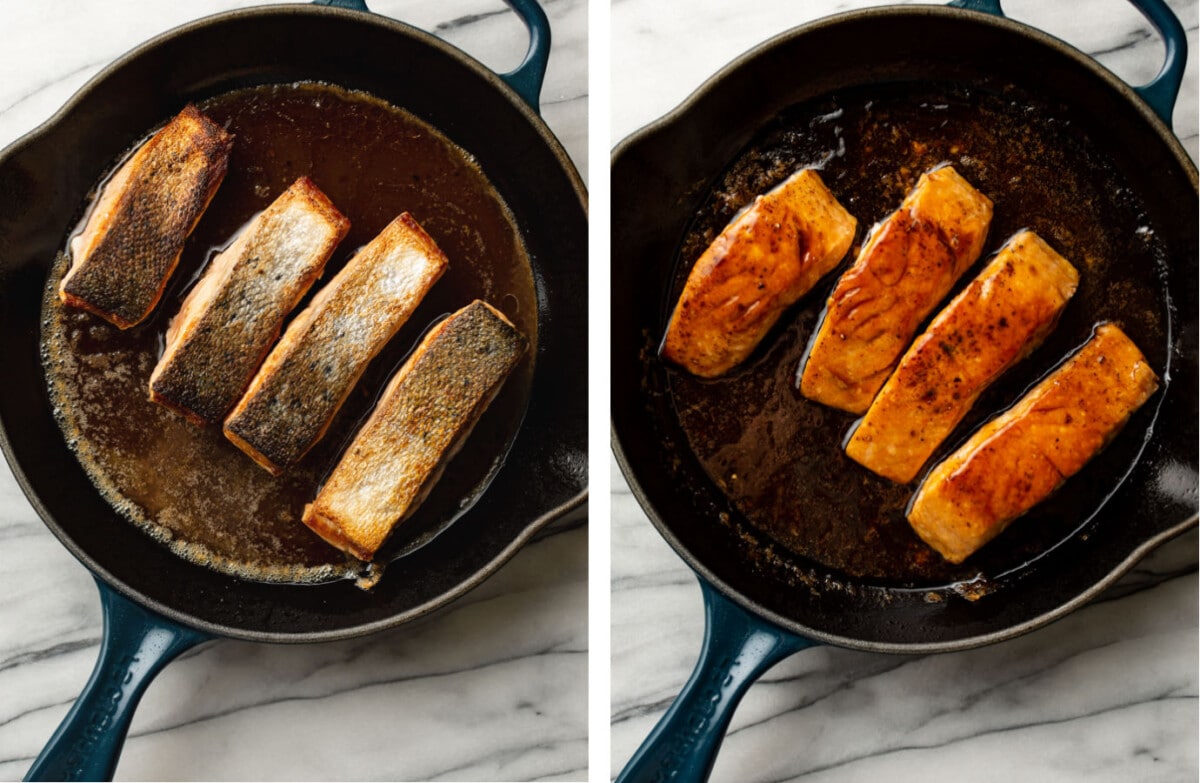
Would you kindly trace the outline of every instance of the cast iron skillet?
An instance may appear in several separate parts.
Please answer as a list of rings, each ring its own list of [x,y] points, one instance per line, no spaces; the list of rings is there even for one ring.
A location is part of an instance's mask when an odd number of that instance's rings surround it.
[[[708,775],[736,704],[755,678],[784,657],[818,642],[895,654],[960,650],[1012,638],[1053,621],[1094,598],[1154,547],[1197,523],[1197,174],[1168,125],[1186,59],[1183,28],[1160,0],[1133,0],[1166,39],[1167,63],[1151,84],[1133,90],[1086,56],[1056,39],[1004,18],[996,0],[977,0],[954,7],[895,7],[844,14],[794,29],[760,46],[725,68],[672,113],[621,143],[613,154],[612,272],[612,398],[614,451],[629,484],[654,526],[698,575],[706,607],[706,633],[698,664],[679,697],[626,767],[618,780],[702,779]],[[1113,159],[1165,235],[1171,261],[1165,284],[1174,305],[1163,352],[1171,362],[1157,413],[1143,417],[1142,431],[1151,433],[1134,467],[1114,494],[1096,508],[1078,508],[1082,524],[1075,534],[1000,585],[995,594],[970,602],[948,588],[892,589],[842,575],[768,545],[743,522],[691,453],[669,401],[666,370],[654,354],[664,328],[678,247],[701,202],[727,167],[781,110],[815,97],[864,85],[938,81],[993,85],[998,81],[1016,84],[1056,105],[1065,104],[1088,137]]]
[[[586,496],[586,345],[586,197],[581,180],[560,145],[536,113],[549,50],[549,22],[534,0],[509,0],[532,35],[525,61],[512,73],[496,75],[463,53],[421,31],[369,13],[360,0],[355,9],[293,4],[225,13],[177,28],[130,52],[93,79],[57,115],[0,155],[0,344],[9,377],[27,380],[0,386],[0,443],[20,485],[48,527],[97,578],[104,607],[104,633],[99,662],[84,692],[30,772],[30,778],[81,779],[111,778],[134,708],[153,675],[180,652],[214,636],[273,642],[311,642],[346,638],[389,628],[430,613],[481,583],[552,519],[583,507]],[[367,593],[346,581],[317,585],[281,585],[245,581],[191,564],[175,556],[118,515],[97,492],[67,446],[51,412],[39,357],[39,303],[49,267],[90,187],[123,149],[185,104],[242,86],[316,79],[372,93],[419,116],[474,156],[515,215],[533,267],[539,305],[536,368],[527,414],[503,468],[474,507]]]

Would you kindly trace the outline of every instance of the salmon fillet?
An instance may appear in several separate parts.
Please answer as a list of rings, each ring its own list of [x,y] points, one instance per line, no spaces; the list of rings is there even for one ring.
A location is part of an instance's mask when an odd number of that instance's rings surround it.
[[[362,427],[313,502],[305,507],[303,522],[332,545],[362,560],[370,560],[394,528],[415,510],[525,352],[528,342],[501,313],[478,299],[435,326],[392,379],[366,423]]]
[[[992,202],[968,183],[949,165],[925,173],[895,212],[874,228],[852,267],[836,283],[817,332],[801,366],[800,391],[806,398],[859,415],[866,411],[925,318],[949,292],[961,275],[980,256],[992,215]]]
[[[70,242],[72,265],[59,286],[60,299],[68,305],[85,309],[124,329],[138,324],[152,312],[177,264],[185,242],[225,177],[233,137],[190,104],[135,152],[105,185],[81,233]]]
[[[165,350],[149,380],[150,400],[175,410],[197,425],[219,422],[236,403],[281,330],[283,321],[322,273],[337,244],[344,238],[351,224],[307,177],[301,177],[243,229],[230,246],[212,260],[167,329]]]
[[[1100,325],[1090,340],[1076,354],[1023,397],[1016,405],[985,425],[947,459],[932,470],[921,485],[907,517],[917,534],[951,563],[959,563],[1004,530],[1010,522],[1047,497],[1107,444],[1136,410],[1158,389],[1158,379],[1135,344],[1114,324]]]
[[[839,204],[813,169],[803,169],[755,201],[726,227],[695,263],[671,317],[663,343],[662,356],[701,377],[718,377],[746,359],[782,314],[840,262],[853,242],[856,220]]]
[[[986,388],[1007,369],[1033,351],[1051,331],[1079,283],[1076,268],[1031,231],[1017,233],[975,279],[937,317],[907,351],[846,444],[847,455],[874,472],[903,484],[911,481],[939,445],[951,433]]]
[[[276,475],[301,458],[325,433],[334,416],[370,362],[400,329],[447,267],[447,258],[412,216],[404,212],[356,254],[293,321],[251,381],[248,389],[224,423],[224,435],[263,467]]]

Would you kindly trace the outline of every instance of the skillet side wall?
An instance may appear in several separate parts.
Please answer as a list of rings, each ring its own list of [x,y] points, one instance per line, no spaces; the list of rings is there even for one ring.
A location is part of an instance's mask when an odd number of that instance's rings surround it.
[[[797,632],[848,646],[894,651],[952,649],[995,641],[1032,629],[1086,600],[1132,562],[1141,546],[1195,524],[1195,478],[1184,493],[1164,491],[1169,475],[1196,476],[1196,174],[1181,150],[1140,113],[1126,96],[1042,36],[1017,33],[1015,25],[945,8],[868,11],[818,23],[774,40],[701,89],[691,105],[618,148],[613,164],[612,319],[613,423],[620,461],[654,524],[691,565],[741,603]],[[732,527],[714,521],[729,505],[705,477],[673,420],[660,371],[646,375],[638,354],[661,335],[675,252],[687,225],[709,187],[761,127],[783,108],[847,86],[897,81],[946,80],[975,84],[996,76],[1073,107],[1074,118],[1141,196],[1155,225],[1164,227],[1174,263],[1168,280],[1173,304],[1170,384],[1164,395],[1155,437],[1121,490],[1086,529],[1001,588],[1002,594],[972,603],[948,594],[940,603],[926,603],[923,592],[882,591],[839,580],[796,559],[764,557]]]
[[[0,394],[0,410],[15,471],[43,518],[86,565],[170,617],[223,635],[274,641],[306,641],[356,635],[419,616],[486,577],[555,511],[579,505],[586,483],[586,356],[578,347],[586,342],[586,221],[581,184],[562,150],[539,135],[531,114],[502,92],[501,83],[449,53],[431,37],[384,19],[310,7],[250,10],[189,25],[155,45],[144,47],[87,89],[51,127],[19,148],[0,172],[0,339],[10,377],[29,381],[7,384]],[[91,185],[129,143],[189,102],[247,85],[302,80],[322,80],[373,93],[422,117],[474,156],[514,213],[533,264],[539,302],[539,340],[536,375],[527,415],[506,464],[476,506],[436,540],[398,564],[371,594],[344,583],[315,586],[265,585],[224,576],[178,559],[116,514],[100,497],[65,444],[49,409],[38,354],[38,303],[46,273]]]

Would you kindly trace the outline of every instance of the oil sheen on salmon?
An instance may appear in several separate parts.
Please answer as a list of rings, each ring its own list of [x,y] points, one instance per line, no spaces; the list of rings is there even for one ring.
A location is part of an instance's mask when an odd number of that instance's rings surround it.
[[[932,83],[902,83],[851,89],[786,109],[758,134],[713,186],[681,242],[673,287],[664,293],[663,326],[686,279],[689,263],[711,242],[738,209],[800,167],[814,164],[837,199],[859,220],[854,254],[868,229],[891,212],[925,170],[948,162],[995,203],[994,217],[984,253],[948,296],[963,288],[1012,234],[1023,228],[1034,229],[1080,269],[1080,288],[1045,343],[988,389],[926,464],[935,465],[987,419],[1010,404],[1090,335],[1096,321],[1115,319],[1143,349],[1152,368],[1165,367],[1168,306],[1165,281],[1166,248],[1140,203],[1110,160],[1074,129],[1067,107],[1047,106],[1006,84],[987,89]],[[721,379],[702,380],[668,366],[654,372],[666,372],[670,402],[689,448],[730,504],[726,522],[759,541],[762,558],[776,558],[781,551],[798,564],[815,564],[863,584],[922,587],[992,577],[1024,567],[1085,524],[1077,509],[1096,509],[1133,463],[1144,441],[1138,433],[1154,414],[1147,405],[1116,440],[1069,483],[964,564],[950,565],[917,538],[903,517],[916,483],[896,484],[857,465],[842,452],[843,441],[857,417],[804,400],[794,385],[795,374],[839,269],[789,310],[745,363]]]
[[[249,88],[220,95],[200,105],[202,111],[237,136],[225,181],[185,248],[178,269],[152,319],[124,332],[89,314],[59,306],[54,288],[66,270],[67,256],[61,254],[48,279],[43,308],[43,356],[52,399],[64,434],[96,486],[121,513],[181,556],[219,570],[259,581],[312,582],[369,575],[302,525],[300,516],[388,379],[431,324],[476,298],[493,303],[536,345],[537,315],[533,275],[513,216],[472,157],[423,121],[372,96],[324,84],[303,83]],[[272,477],[222,436],[220,425],[199,429],[147,399],[147,380],[161,353],[162,334],[204,265],[247,222],[301,175],[310,176],[353,224],[326,267],[323,280],[331,279],[352,254],[404,210],[411,211],[451,259],[447,272],[384,351],[370,365],[319,445],[281,478]],[[377,559],[382,564],[428,541],[471,506],[499,468],[520,424],[533,375],[532,346],[439,484]]]

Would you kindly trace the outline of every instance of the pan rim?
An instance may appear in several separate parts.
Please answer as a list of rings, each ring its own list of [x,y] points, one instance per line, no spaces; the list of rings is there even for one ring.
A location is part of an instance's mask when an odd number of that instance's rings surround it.
[[[138,44],[107,64],[74,92],[71,97],[42,122],[0,150],[0,168],[21,150],[49,133],[68,116],[85,97],[123,67],[152,49],[204,28],[274,17],[305,16],[336,18],[359,24],[372,25],[415,40],[466,66],[506,98],[549,147],[569,178],[583,208],[587,211],[588,191],[576,167],[546,123],[498,74],[461,49],[419,28],[385,15],[311,3],[295,2],[235,9],[208,15],[170,28]]]
[[[988,645],[1021,636],[1062,618],[1088,603],[1127,573],[1150,552],[1170,540],[1197,526],[1198,515],[1194,514],[1143,541],[1103,577],[1067,601],[1038,616],[1000,630],[943,642],[875,642],[818,630],[784,616],[753,601],[717,575],[690,552],[663,520],[640,484],[625,451],[620,437],[613,424],[611,435],[612,451],[631,492],[649,521],[694,574],[720,591],[723,596],[755,615],[793,634],[825,644],[851,649],[892,654],[924,654],[962,651]]]
[[[510,104],[544,144],[566,176],[585,216],[587,212],[587,189],[574,163],[547,124],[498,74],[458,48],[421,29],[383,15],[314,4],[290,3],[239,9],[212,14],[178,25],[147,39],[110,62],[73,93],[71,97],[42,122],[0,151],[0,169],[11,164],[23,151],[52,135],[90,93],[104,85],[115,73],[152,50],[197,31],[222,25],[290,17],[336,18],[380,28],[389,33],[401,35],[433,49],[464,66]],[[458,599],[490,577],[550,523],[586,506],[589,492],[586,478],[578,492],[530,519],[492,558],[450,589],[419,604],[385,618],[356,625],[316,631],[262,631],[206,621],[167,605],[127,585],[77,544],[56,521],[32,486],[25,466],[17,459],[5,421],[0,420],[0,448],[18,485],[38,517],[72,556],[107,586],[128,599],[180,625],[223,638],[274,643],[308,643],[334,641],[363,636],[395,627],[435,612]]]
[[[610,166],[615,168],[622,158],[652,136],[686,122],[696,106],[727,79],[773,49],[848,22],[902,17],[921,18],[936,17],[976,23],[1029,39],[1067,57],[1120,94],[1125,104],[1146,122],[1166,146],[1198,195],[1197,167],[1170,126],[1160,118],[1131,86],[1091,57],[1057,37],[1006,17],[948,6],[900,6],[893,5],[858,10],[827,16],[789,29],[768,38],[722,66],[675,107],[626,136],[611,149]],[[673,550],[698,577],[715,587],[721,594],[754,615],[790,632],[819,642],[852,649],[897,654],[917,654],[962,651],[1014,638],[1054,622],[1091,601],[1135,566],[1149,552],[1200,523],[1200,516],[1195,512],[1142,541],[1113,566],[1111,570],[1063,603],[1037,616],[1002,629],[943,642],[877,642],[816,630],[760,605],[736,589],[698,560],[671,530],[645,492],[625,448],[617,418],[610,412],[610,447],[624,477],[642,511]]]
[[[706,96],[730,76],[770,50],[802,37],[819,33],[825,29],[864,19],[910,16],[915,17],[942,17],[981,24],[1031,39],[1068,57],[1121,94],[1128,105],[1153,127],[1157,135],[1165,142],[1180,165],[1188,172],[1193,189],[1199,189],[1197,165],[1189,156],[1171,127],[1160,118],[1131,86],[1096,60],[1063,40],[1038,29],[1006,17],[997,17],[983,12],[942,5],[888,5],[834,14],[788,29],[765,40],[726,63],[706,79],[678,104],[664,114],[628,134],[614,146],[610,155],[610,166],[645,138],[684,120],[689,112]]]

